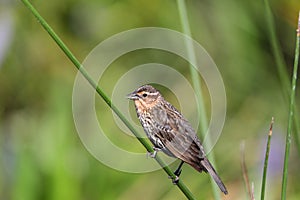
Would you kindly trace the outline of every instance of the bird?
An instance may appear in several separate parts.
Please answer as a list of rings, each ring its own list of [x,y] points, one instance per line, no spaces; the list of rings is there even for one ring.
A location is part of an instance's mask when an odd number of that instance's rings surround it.
[[[155,157],[157,152],[161,151],[168,155],[168,156],[177,158],[182,161],[174,173],[176,178],[172,180],[175,185],[179,182],[179,177],[182,171],[182,166],[185,162],[201,173],[203,171],[210,174],[222,192],[226,195],[228,192],[224,184],[212,165],[207,158],[203,147],[195,131],[192,126],[176,108],[170,103],[164,99],[159,90],[150,85],[142,85],[131,93],[127,95],[127,98],[134,101],[137,116],[148,138],[154,146],[153,148],[154,152],[150,153],[151,157]]]

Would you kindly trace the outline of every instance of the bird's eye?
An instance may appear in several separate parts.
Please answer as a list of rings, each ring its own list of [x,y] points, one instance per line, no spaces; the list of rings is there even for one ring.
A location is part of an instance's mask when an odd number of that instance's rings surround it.
[[[142,96],[144,97],[147,97],[147,94],[145,93],[144,92]]]

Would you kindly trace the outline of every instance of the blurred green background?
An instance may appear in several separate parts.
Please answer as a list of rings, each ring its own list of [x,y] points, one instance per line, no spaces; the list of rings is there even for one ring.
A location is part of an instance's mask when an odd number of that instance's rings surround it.
[[[78,137],[73,120],[72,111],[72,96],[73,82],[77,72],[71,63],[20,1],[10,1],[0,0],[0,170],[0,199],[28,200],[39,199],[184,199],[183,194],[173,185],[162,170],[143,174],[135,174],[119,172],[104,165],[89,154]],[[218,171],[229,191],[229,195],[223,199],[247,199],[247,194],[244,186],[240,164],[240,143],[245,141],[245,157],[250,179],[254,184],[256,198],[260,197],[260,191],[266,140],[271,117],[275,117],[266,195],[267,199],[280,199],[281,184],[288,106],[278,75],[274,57],[270,45],[263,1],[247,1],[229,0],[197,1],[186,1],[188,14],[192,35],[209,53],[219,68],[225,84],[227,97],[227,116],[223,132],[214,150]],[[63,1],[53,0],[32,2],[57,33],[63,39],[81,62],[97,44],[116,33],[138,27],[162,27],[182,31],[176,1],[92,0],[67,0]],[[295,33],[300,2],[296,0],[269,0],[275,19],[276,31],[287,66],[286,70],[290,76],[292,70],[294,55]],[[152,53],[148,51],[129,55],[114,63],[110,72],[118,75],[101,82],[101,86],[108,94],[120,75],[135,65],[154,61],[170,65],[187,64],[167,54]],[[208,175],[199,174],[189,166],[185,166],[181,177],[198,199],[214,199]],[[299,153],[292,142],[288,184],[288,199],[299,199],[300,195]],[[97,107],[100,115],[109,115],[110,111],[99,97]],[[114,124],[109,116],[106,123],[112,125],[111,130],[120,136],[121,132]],[[131,139],[132,145],[144,151],[137,140]],[[298,84],[296,101],[299,107],[299,88]],[[183,73],[188,77],[189,69],[185,66]],[[122,147],[122,140],[115,139]]]

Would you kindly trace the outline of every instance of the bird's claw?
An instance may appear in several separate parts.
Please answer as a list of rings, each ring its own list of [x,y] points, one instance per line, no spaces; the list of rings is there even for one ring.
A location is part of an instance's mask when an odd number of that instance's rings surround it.
[[[175,177],[169,176],[167,177],[170,179],[172,179],[172,183],[175,185],[177,185],[179,181],[179,175],[178,175],[174,173],[175,175]],[[181,171],[180,172],[181,174]]]
[[[173,180],[172,178],[172,183],[175,185],[177,185],[179,181],[179,177],[177,175]]]
[[[179,177],[182,171],[182,169],[178,169],[173,173],[175,174],[175,178],[170,177],[168,178],[172,178],[172,183],[175,185],[177,185],[179,181]]]
[[[152,151],[154,152],[147,152],[147,158],[150,157],[151,158],[155,158],[157,153],[157,151]]]
[[[172,183],[175,185],[177,185],[179,181],[179,176],[175,175],[175,177],[168,176],[170,177],[167,178],[172,179]]]
[[[147,152],[147,157],[154,158],[156,157],[158,151],[161,151],[161,149],[156,147],[153,147],[153,150],[155,151],[151,152]]]

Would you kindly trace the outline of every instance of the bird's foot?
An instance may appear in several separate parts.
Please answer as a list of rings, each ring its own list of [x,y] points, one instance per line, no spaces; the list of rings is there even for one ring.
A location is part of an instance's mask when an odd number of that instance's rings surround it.
[[[182,169],[179,169],[178,171],[178,169],[174,172],[175,176],[175,177],[168,176],[169,179],[172,179],[172,183],[175,185],[177,185],[179,181],[179,177],[182,171]]]
[[[156,157],[158,151],[162,150],[161,149],[156,147],[153,147],[153,150],[155,151],[151,152],[147,152],[147,157],[154,158]]]
[[[175,175],[175,177],[168,176],[170,177],[167,178],[172,179],[172,183],[175,185],[177,185],[179,181],[179,176]]]
[[[178,168],[175,172],[174,170],[175,178],[170,177],[168,178],[172,178],[172,183],[175,185],[177,185],[179,181],[179,177],[182,171],[182,169]]]
[[[174,179],[172,179],[172,183],[175,185],[177,185],[179,181],[179,176],[176,175]]]
[[[155,158],[157,153],[157,151],[152,151],[154,152],[147,152],[147,158],[151,157],[149,158]]]

